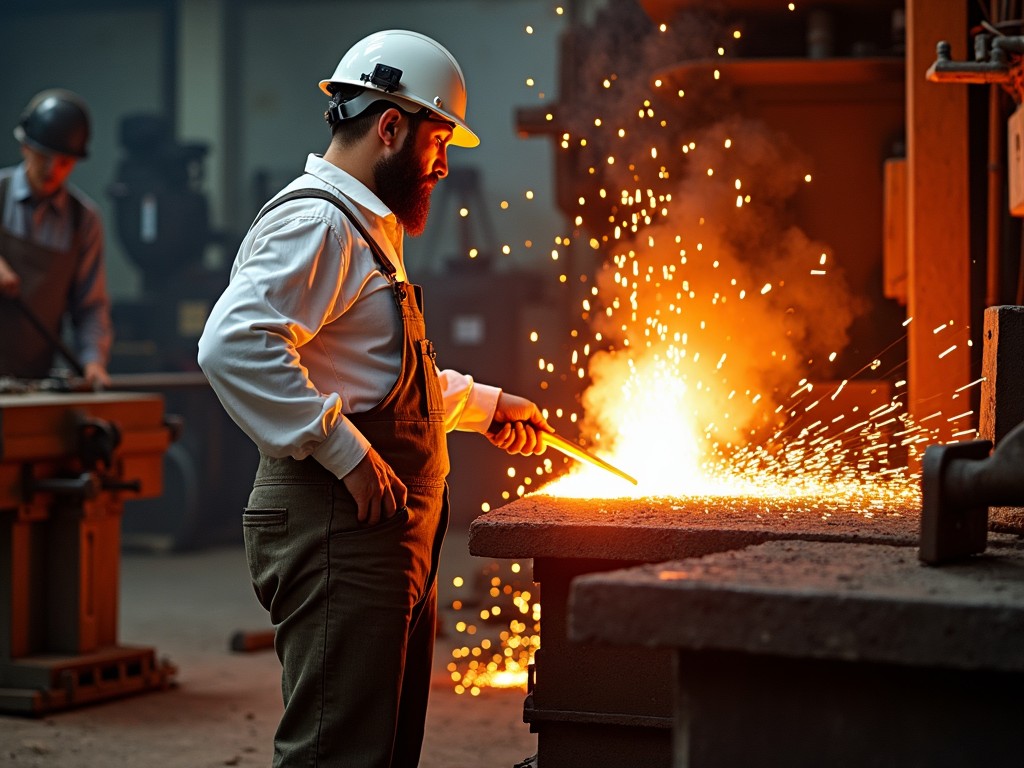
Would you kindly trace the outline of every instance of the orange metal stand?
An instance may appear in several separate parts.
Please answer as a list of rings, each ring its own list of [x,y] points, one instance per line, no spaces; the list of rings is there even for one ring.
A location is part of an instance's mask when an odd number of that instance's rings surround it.
[[[162,484],[162,457],[170,441],[161,396],[114,393],[30,393],[0,396],[0,585],[0,653],[0,712],[35,715],[138,692],[168,687],[176,670],[169,663],[158,661],[152,648],[120,646],[117,641],[121,518],[124,496],[142,498],[160,495]]]

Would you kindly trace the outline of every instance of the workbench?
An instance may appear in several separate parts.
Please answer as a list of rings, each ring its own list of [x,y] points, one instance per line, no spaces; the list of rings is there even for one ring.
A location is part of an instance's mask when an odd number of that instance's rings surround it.
[[[159,661],[153,648],[118,644],[120,529],[124,500],[157,497],[162,491],[163,456],[175,434],[159,394],[27,391],[0,396],[0,712],[35,715],[128,694],[168,687],[175,671],[169,662]]]

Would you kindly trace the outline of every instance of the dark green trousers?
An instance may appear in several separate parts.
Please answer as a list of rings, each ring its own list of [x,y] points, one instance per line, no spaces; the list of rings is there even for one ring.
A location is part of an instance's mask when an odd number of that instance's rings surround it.
[[[256,594],[276,627],[275,647],[282,664],[282,687],[285,710],[275,737],[274,768],[414,768],[418,763],[429,689],[436,616],[436,563],[447,522],[447,502],[444,484],[409,485],[408,511],[370,528],[357,524],[355,503],[344,485],[313,460],[262,458],[243,521],[247,559]]]

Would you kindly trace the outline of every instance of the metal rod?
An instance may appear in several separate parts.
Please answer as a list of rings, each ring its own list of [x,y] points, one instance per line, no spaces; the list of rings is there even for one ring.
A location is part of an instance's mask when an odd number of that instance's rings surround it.
[[[78,375],[84,378],[86,373],[84,367],[75,354],[67,346],[64,342],[50,331],[20,296],[16,296],[11,299],[28,320],[47,341],[53,347],[72,365]]]
[[[639,482],[631,476],[585,450],[577,445],[554,433],[540,432],[542,443],[574,459],[592,464],[597,467],[608,471],[637,486]]]

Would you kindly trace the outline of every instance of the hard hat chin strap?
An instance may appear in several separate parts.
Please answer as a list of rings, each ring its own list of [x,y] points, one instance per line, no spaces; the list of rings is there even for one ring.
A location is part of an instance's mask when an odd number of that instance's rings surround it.
[[[396,102],[386,98],[382,98],[379,92],[368,89],[353,97],[345,100],[341,94],[334,94],[324,114],[325,121],[332,126],[339,121],[362,116],[379,103],[383,108],[379,111],[393,107],[399,110],[408,117],[415,117],[442,122],[454,127],[454,123],[439,116],[424,106],[413,112]]]
[[[339,94],[333,96],[324,115],[326,122],[332,126],[339,121],[356,117],[364,113],[377,101],[382,101],[377,94],[369,91],[365,91],[354,97],[346,100]]]
[[[399,88],[403,70],[377,62],[371,74],[363,73],[360,77],[360,81],[367,84],[367,88],[351,98],[344,98],[344,91],[340,91],[334,94],[325,115],[325,120],[331,125],[341,120],[355,117],[363,113],[379,99],[376,94],[382,92],[386,94],[392,93]]]

